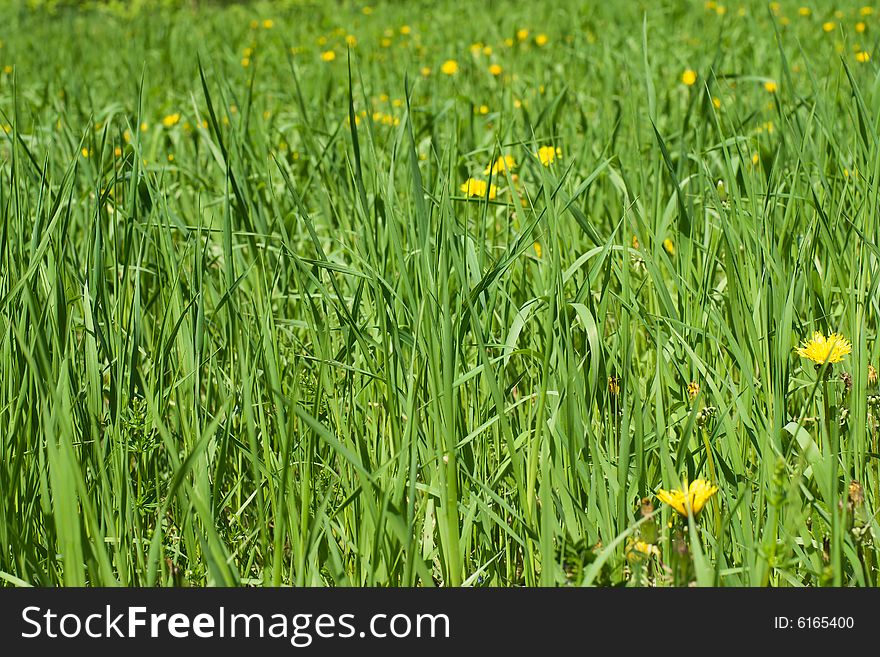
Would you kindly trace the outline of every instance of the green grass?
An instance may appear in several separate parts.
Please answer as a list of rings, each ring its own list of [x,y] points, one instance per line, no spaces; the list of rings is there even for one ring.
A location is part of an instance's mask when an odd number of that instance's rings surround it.
[[[880,366],[878,182],[880,178],[880,12],[861,16],[861,3],[839,2],[840,18],[819,2],[803,17],[794,3],[732,2],[724,13],[702,2],[552,3],[552,8],[510,0],[471,5],[449,2],[360,4],[291,2],[227,7],[169,2],[71,8],[69,3],[4,3],[0,43],[0,580],[9,585],[594,585],[875,586],[878,582],[878,409],[868,364]],[[683,477],[710,479],[720,489],[695,520],[682,521],[655,497],[658,489],[678,488]],[[852,354],[819,372],[793,350],[816,329],[852,339]],[[496,198],[466,198],[459,187],[503,154],[516,159],[515,178],[495,173]],[[541,145],[562,151],[549,167],[536,156]],[[636,539],[657,547],[650,557],[631,551]],[[456,76],[440,72],[448,58],[458,61]],[[698,73],[693,87],[681,83],[686,68]]]

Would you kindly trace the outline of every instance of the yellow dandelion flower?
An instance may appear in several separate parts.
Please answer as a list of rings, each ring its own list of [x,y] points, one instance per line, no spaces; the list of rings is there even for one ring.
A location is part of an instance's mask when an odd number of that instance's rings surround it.
[[[823,31],[827,33],[831,32],[835,29],[836,25],[833,21],[828,21],[823,23],[822,27]]]
[[[686,69],[682,74],[681,79],[682,83],[688,86],[694,85],[697,79],[697,73],[690,69]]]
[[[349,34],[345,37],[346,44],[350,47],[353,48],[357,46],[358,41],[355,35]]]
[[[528,38],[529,34],[529,30],[526,28],[522,28],[516,31],[516,37],[518,41],[524,41]]]
[[[554,160],[562,156],[561,148],[550,146],[542,146],[537,150],[537,155],[542,165],[548,167],[553,164]]]
[[[690,401],[694,401],[699,393],[700,389],[699,383],[694,380],[687,384],[687,394]]]
[[[752,165],[757,166],[760,160],[759,155],[758,153],[754,153],[751,159]]]
[[[768,80],[763,83],[764,89],[769,93],[776,93],[778,86],[776,82],[772,80]]]
[[[482,51],[483,55],[487,56],[491,56],[493,52],[493,51],[492,47],[487,45],[483,47]]]
[[[490,74],[497,77],[497,76],[501,75],[502,71],[502,67],[497,64],[493,64],[489,67],[488,71],[489,69]]]
[[[546,34],[540,33],[535,38],[535,42],[539,47],[543,47],[548,43],[549,39]]]
[[[721,105],[721,100],[717,97],[713,97],[712,100],[713,107],[716,109],[720,109]]]
[[[477,111],[480,115],[484,115],[488,114],[489,110],[488,106],[484,104],[481,104],[478,109],[477,107]]]
[[[516,168],[517,164],[514,158],[510,154],[502,157],[498,157],[496,161],[491,166],[487,166],[484,171],[484,175],[490,175],[488,174],[496,175]]]
[[[513,39],[509,37],[504,39],[504,45],[507,47],[512,47],[514,43]]]
[[[401,35],[409,35],[411,32],[411,27],[408,25],[402,25],[399,30]]]
[[[327,62],[331,62],[335,60],[336,56],[335,51],[331,50],[322,52],[321,57],[322,61]]]
[[[459,67],[456,61],[451,59],[445,61],[441,66],[441,72],[445,74],[450,76],[454,75],[458,73]]]
[[[380,45],[384,48],[388,48],[392,45],[392,41],[391,38],[385,37],[383,37],[380,42]]]
[[[803,17],[807,17],[811,15],[811,11],[810,8],[806,7],[800,7],[798,11],[798,14]]]
[[[855,29],[857,33],[864,33],[866,29],[866,25],[865,23],[860,21],[860,22],[856,22]]]
[[[122,149],[119,147],[115,147],[114,150],[114,156],[116,157],[120,157],[122,154]]]
[[[262,25],[264,29],[272,29],[274,26],[274,21],[271,19],[267,19],[263,21]]]
[[[669,238],[667,238],[663,241],[662,245],[665,251],[671,256],[675,254],[675,249],[673,241]]]
[[[426,78],[430,76],[432,71],[430,67],[425,66],[420,69],[420,74],[424,77]]]
[[[496,199],[497,189],[495,185],[488,185],[486,181],[478,180],[479,179],[469,178],[466,182],[461,185],[460,189],[466,196],[473,197],[485,198],[488,191],[488,199]]]
[[[820,365],[826,362],[833,363],[841,362],[844,357],[852,352],[851,342],[838,333],[832,333],[826,338],[821,332],[815,331],[810,340],[805,340],[796,351],[801,357],[809,359],[815,364]]]
[[[166,116],[162,119],[162,125],[169,128],[176,125],[180,120],[180,113],[174,113]]]
[[[241,61],[241,65],[244,69],[245,68],[249,67],[250,63],[250,58],[246,57],[243,57]]]
[[[870,54],[866,51],[861,51],[855,54],[856,60],[860,63],[865,63],[870,61]]]
[[[681,516],[686,518],[690,515],[696,516],[700,513],[709,499],[717,493],[718,487],[705,480],[698,479],[688,484],[685,480],[682,490],[676,489],[669,491],[661,489],[656,493],[659,500],[673,508]]]
[[[149,128],[149,126],[147,122],[143,122],[140,124],[140,128],[141,132],[147,132]]]
[[[873,7],[867,6],[863,6],[860,10],[860,12],[859,12],[861,16],[867,16],[871,15],[875,12],[874,11]]]

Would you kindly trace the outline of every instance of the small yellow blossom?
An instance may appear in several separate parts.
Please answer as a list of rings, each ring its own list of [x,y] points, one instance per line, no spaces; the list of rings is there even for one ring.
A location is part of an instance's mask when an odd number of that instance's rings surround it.
[[[459,67],[456,61],[451,59],[445,61],[441,66],[441,72],[447,75],[451,76],[457,74]]]
[[[502,67],[500,65],[496,64],[492,64],[488,69],[491,75],[496,76],[497,76],[501,75],[502,71]]]
[[[828,22],[823,23],[822,28],[825,33],[831,32],[835,29],[836,25],[835,23],[831,21],[826,21]]]
[[[537,150],[537,155],[542,165],[549,167],[556,159],[562,156],[561,148],[550,146],[542,146]]]
[[[699,393],[700,389],[699,383],[694,380],[687,384],[687,394],[690,401],[694,401]]]
[[[81,151],[81,153],[84,158],[88,158],[89,157],[91,153],[89,149],[87,147],[83,147]]]
[[[165,116],[162,120],[162,125],[169,128],[175,126],[179,122],[180,118],[180,113],[174,113]]]
[[[516,37],[518,41],[524,41],[528,38],[529,34],[529,30],[525,28],[522,28],[516,31]]]
[[[691,515],[695,516],[699,514],[709,499],[717,493],[718,487],[704,480],[698,479],[688,484],[686,480],[681,490],[675,489],[668,491],[660,489],[657,494],[658,499],[672,507],[680,515],[685,518]]]
[[[409,35],[411,32],[411,27],[408,25],[404,25],[400,27],[400,34],[405,35]]]
[[[380,45],[384,48],[388,48],[392,45],[392,41],[391,38],[387,37],[383,37],[380,42]]]
[[[615,396],[619,394],[620,390],[620,380],[618,376],[609,376],[608,379],[608,386],[609,394]]]
[[[12,74],[14,68],[10,65],[5,65],[3,69],[4,74]]]
[[[516,168],[517,164],[514,158],[510,154],[502,157],[498,157],[496,161],[491,166],[487,166],[484,171],[484,175],[490,175],[488,174],[496,175]]]
[[[860,22],[856,22],[855,29],[857,33],[864,33],[866,29],[866,25],[865,23],[860,21]]]
[[[483,104],[476,108],[477,113],[481,114],[479,115],[484,115],[488,114],[489,110],[488,106],[484,104]]]
[[[810,340],[805,340],[796,351],[801,357],[809,359],[815,364],[820,365],[826,362],[833,363],[841,362],[844,357],[852,352],[851,342],[838,333],[831,333],[827,338],[820,332],[816,330]]]
[[[122,154],[122,149],[119,147],[115,147],[114,150],[114,156],[116,157],[120,157]]]
[[[425,66],[420,69],[420,74],[424,77],[426,78],[430,76],[432,71],[430,67]]]
[[[636,235],[632,235],[632,248],[636,250],[640,249],[640,243]]]
[[[540,259],[542,256],[542,248],[541,244],[537,241],[536,240],[533,244],[534,252],[535,250],[536,257]]]
[[[686,69],[682,74],[681,79],[682,83],[688,86],[694,85],[697,79],[697,73],[690,69]]]
[[[866,51],[859,51],[855,56],[857,61],[860,63],[865,63],[870,61],[870,54]]]
[[[798,14],[803,17],[807,17],[811,15],[811,11],[810,8],[806,7],[802,7],[798,9]]]
[[[540,33],[535,38],[535,42],[539,47],[543,47],[548,43],[549,39],[546,34]]]
[[[271,19],[265,19],[262,24],[264,29],[272,29],[274,26],[274,21]]]
[[[662,244],[665,251],[671,256],[675,254],[675,249],[673,241],[669,238],[665,238]]]
[[[147,122],[142,122],[140,125],[140,131],[143,132],[147,132],[149,128],[149,126]]]
[[[322,61],[327,62],[331,62],[335,60],[336,56],[335,51],[331,50],[327,50],[322,53],[321,56]]]
[[[874,11],[873,7],[869,6],[863,6],[860,10],[860,12],[859,12],[861,16],[867,16],[871,15],[875,12]]]
[[[721,100],[717,97],[713,97],[712,100],[713,107],[716,109],[720,109],[721,105]]]
[[[495,185],[488,185],[486,181],[478,180],[479,179],[470,178],[460,186],[461,192],[470,197],[474,197],[485,198],[488,190],[488,199],[495,199],[497,194],[497,189]]]
[[[346,44],[350,47],[353,48],[357,46],[358,41],[355,35],[349,34],[345,37]]]
[[[774,93],[777,91],[778,87],[777,83],[772,80],[768,80],[763,83],[764,89],[769,93]]]

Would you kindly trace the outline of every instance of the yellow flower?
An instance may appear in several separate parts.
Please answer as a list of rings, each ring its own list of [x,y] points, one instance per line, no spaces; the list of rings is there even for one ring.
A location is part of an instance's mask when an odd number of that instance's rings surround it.
[[[356,36],[351,34],[350,34],[345,37],[346,44],[350,47],[356,47],[358,42]]]
[[[537,155],[542,165],[549,167],[554,161],[554,160],[562,155],[561,148],[550,146],[542,146],[537,150]]]
[[[529,30],[525,28],[520,28],[522,29],[517,30],[516,35],[518,41],[524,41],[528,38],[529,34]]]
[[[175,113],[165,116],[162,120],[163,126],[168,127],[172,127],[178,123],[180,119],[180,113]]]
[[[441,69],[442,73],[446,74],[451,76],[457,74],[459,69],[458,65],[456,61],[451,59],[446,61],[442,64]]]
[[[489,47],[488,45],[483,47],[482,51],[483,55],[487,56],[491,56],[493,52],[493,50],[490,45]]]
[[[663,241],[662,245],[664,249],[670,256],[674,255],[675,251],[674,244],[670,238],[667,238]]]
[[[324,51],[321,55],[321,59],[325,62],[330,62],[336,59],[336,55],[333,50]]]
[[[400,27],[400,34],[405,35],[409,35],[411,32],[411,27],[408,25],[404,25]]]
[[[868,16],[873,14],[875,10],[871,7],[869,6],[865,6],[860,9],[860,15],[863,16]]]
[[[865,51],[861,51],[856,54],[856,60],[860,63],[867,63],[870,59],[870,54]]]
[[[641,540],[629,542],[626,548],[626,555],[628,560],[635,561],[648,557],[659,557],[660,553],[659,548],[655,545]]]
[[[249,67],[250,63],[250,58],[246,57],[243,57],[241,61],[241,65],[244,69],[245,68]]]
[[[640,244],[638,239],[636,235],[632,235],[632,248],[636,250],[640,249]]]
[[[541,258],[542,256],[542,248],[541,244],[537,241],[533,242],[533,247],[536,254],[537,258]]]
[[[274,21],[271,19],[265,19],[262,24],[264,29],[272,29],[274,26]]]
[[[694,401],[699,393],[700,387],[697,381],[694,380],[689,383],[687,387],[687,391],[688,397],[690,401]]]
[[[5,65],[3,69],[4,74],[12,74],[14,68],[10,65]]]
[[[683,490],[675,489],[668,491],[660,489],[657,494],[658,499],[670,506],[683,517],[694,516],[698,515],[710,498],[718,492],[718,487],[704,480],[698,479],[688,485],[685,479]]]
[[[831,333],[827,338],[820,332],[816,331],[810,340],[805,340],[800,348],[796,350],[799,355],[810,360],[816,364],[822,364],[826,362],[837,363],[852,351],[851,342],[838,333]]]
[[[866,29],[866,24],[863,22],[859,22],[855,24],[855,29],[857,33],[864,33]]]
[[[778,87],[777,83],[772,80],[768,80],[763,83],[764,89],[769,93],[774,93],[777,91]]]
[[[492,64],[488,69],[490,73],[494,76],[499,76],[502,72],[502,68],[500,65],[496,64]]]
[[[799,15],[803,17],[811,16],[811,12],[810,8],[806,7],[800,7],[798,11]]]
[[[835,29],[836,25],[835,23],[831,21],[826,21],[828,22],[823,23],[822,27],[823,31],[827,33],[832,31]]]
[[[496,199],[497,189],[495,185],[490,186],[484,181],[470,178],[459,187],[461,191],[468,196],[483,198],[485,197],[488,190],[488,199]]]
[[[116,157],[120,157],[122,154],[122,149],[119,147],[115,147],[114,152],[114,156]]]
[[[422,76],[426,78],[430,76],[432,71],[430,67],[425,66],[420,69],[420,72]]]
[[[83,147],[81,151],[81,153],[84,158],[88,158],[90,155],[90,151],[87,147]]]
[[[712,100],[713,107],[716,109],[720,109],[721,105],[721,100],[717,97],[713,97]]]
[[[609,376],[608,379],[608,386],[609,394],[615,396],[619,394],[620,390],[620,381],[618,376]]]
[[[688,86],[694,85],[697,79],[697,73],[690,69],[686,69],[682,74],[681,79],[682,83]]]
[[[482,115],[486,115],[489,111],[489,107],[484,104],[479,106],[479,108],[477,108],[477,112]]]
[[[500,157],[491,166],[487,166],[484,171],[484,175],[494,174],[495,175],[506,171],[515,169],[517,165],[514,158],[507,154],[506,156]]]
[[[391,39],[387,37],[383,37],[381,40],[380,45],[384,48],[388,48],[392,45],[392,41]]]
[[[535,39],[536,45],[542,47],[548,43],[548,39],[547,35],[542,33],[537,35]]]

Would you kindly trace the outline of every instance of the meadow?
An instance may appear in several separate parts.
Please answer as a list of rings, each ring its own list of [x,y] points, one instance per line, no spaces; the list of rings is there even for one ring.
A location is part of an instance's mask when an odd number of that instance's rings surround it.
[[[133,2],[0,1],[0,582],[7,586],[323,586],[874,586],[878,584],[880,477],[878,386],[880,114],[880,7],[859,2],[482,2]]]

